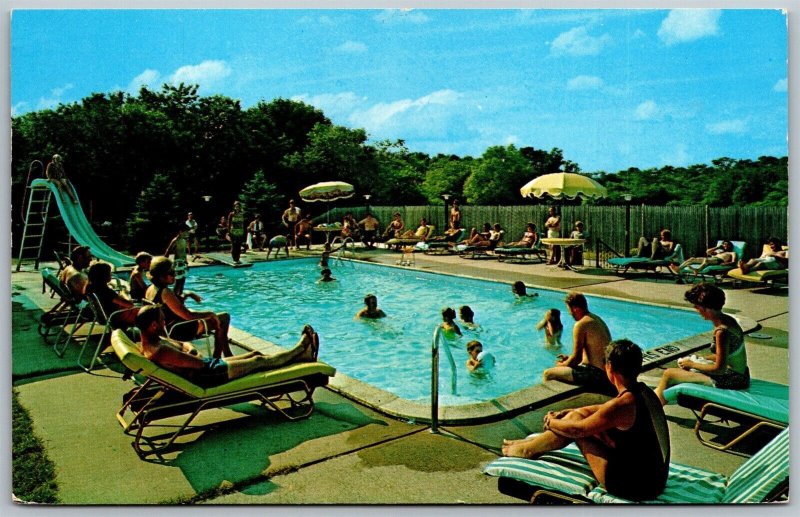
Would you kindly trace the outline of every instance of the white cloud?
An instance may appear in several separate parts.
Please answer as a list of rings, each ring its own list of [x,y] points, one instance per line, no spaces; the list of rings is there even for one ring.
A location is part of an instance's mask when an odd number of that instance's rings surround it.
[[[603,80],[599,77],[596,76],[580,75],[570,79],[567,83],[567,90],[595,90],[601,88],[604,84]]]
[[[23,113],[27,112],[27,108],[28,104],[26,101],[21,101],[16,104],[14,104],[11,108],[11,115],[13,116],[17,116]]]
[[[171,76],[169,82],[174,83],[179,83],[198,84],[202,86],[208,86],[230,75],[231,71],[230,67],[223,61],[217,60],[206,60],[197,65],[188,65],[178,68]]]
[[[654,120],[661,117],[661,110],[654,100],[648,100],[639,104],[635,110],[634,117],[637,120]]]
[[[551,53],[558,55],[587,56],[599,54],[605,46],[611,42],[611,37],[607,34],[597,37],[590,35],[585,27],[577,27],[559,35],[550,45],[551,49]]]
[[[463,127],[463,119],[471,109],[475,109],[474,104],[462,102],[464,95],[455,91],[446,89],[434,92],[416,99],[405,99],[384,103],[379,103],[361,110],[354,110],[348,120],[356,126],[365,128],[370,132],[382,137],[387,137],[393,134],[403,134],[406,138],[419,137],[425,138],[450,136],[450,131]]]
[[[519,140],[518,136],[514,135],[507,135],[503,140],[503,145],[507,146],[512,144],[516,146],[519,142]]]
[[[368,50],[367,46],[361,42],[351,41],[347,41],[335,48],[336,51],[344,53],[363,53]]]
[[[401,23],[405,22],[418,24],[428,22],[429,18],[425,14],[420,11],[409,9],[386,9],[375,16],[375,20],[382,23]]]
[[[367,97],[358,97],[354,92],[343,92],[341,93],[326,93],[313,96],[306,94],[293,96],[292,100],[301,101],[320,109],[325,113],[325,115],[335,121],[343,121],[347,119],[353,111],[365,105],[367,101]]]
[[[778,80],[773,87],[773,91],[780,92],[784,92],[788,91],[788,82],[786,78],[785,78]]]
[[[73,88],[75,84],[69,83],[63,86],[55,88],[51,90],[51,94],[55,97],[62,97],[64,93]]]
[[[131,81],[126,89],[127,92],[136,93],[140,90],[142,86],[148,86],[152,88],[157,87],[161,76],[157,70],[150,69],[146,69]]]
[[[692,162],[692,156],[688,153],[686,144],[679,143],[675,145],[670,154],[664,155],[661,156],[661,160],[664,165],[679,166],[685,166]]]
[[[646,33],[642,30],[641,29],[637,29],[630,38],[635,40],[645,37],[646,37]]]
[[[727,120],[709,124],[706,125],[707,132],[717,135],[726,134],[744,134],[747,130],[747,125],[746,121],[739,119],[732,120]]]
[[[718,20],[721,14],[721,10],[711,9],[678,9],[670,11],[658,30],[658,35],[665,44],[670,45],[678,43],[693,41],[705,37],[719,34]]]

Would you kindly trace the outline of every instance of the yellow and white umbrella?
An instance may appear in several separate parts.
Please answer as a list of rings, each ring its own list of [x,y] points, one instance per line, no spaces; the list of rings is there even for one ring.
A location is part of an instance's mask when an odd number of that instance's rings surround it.
[[[520,190],[523,197],[532,197],[541,198],[547,195],[555,199],[575,199],[579,197],[590,199],[597,199],[606,197],[607,191],[605,187],[589,177],[573,173],[559,172],[540,176],[527,183]]]
[[[302,200],[308,202],[313,202],[322,201],[326,202],[349,198],[354,195],[354,187],[349,183],[338,181],[325,182],[317,183],[304,188],[299,193]]]

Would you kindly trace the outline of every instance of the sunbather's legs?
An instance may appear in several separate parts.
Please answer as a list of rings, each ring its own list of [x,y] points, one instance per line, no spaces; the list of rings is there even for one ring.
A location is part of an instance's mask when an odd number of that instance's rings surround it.
[[[651,252],[651,243],[644,237],[640,237],[637,246],[637,251],[636,256],[641,257],[650,256]]]
[[[307,325],[303,329],[301,337],[296,346],[290,350],[268,356],[259,353],[255,355],[248,354],[225,359],[228,365],[228,379],[234,379],[239,378],[256,371],[265,371],[274,369],[297,362],[311,362],[316,360],[316,354],[319,346],[318,337],[311,327]]]
[[[683,383],[689,383],[700,384],[709,386],[713,386],[713,382],[711,378],[704,374],[687,370],[680,368],[668,368],[664,372],[658,385],[654,391],[663,405],[666,405],[666,401],[663,396],[663,392],[668,388],[675,385]]]
[[[217,358],[222,357],[231,357],[233,354],[229,346],[228,337],[228,330],[230,322],[230,317],[228,313],[222,312],[213,317],[206,319],[208,327],[214,334],[214,348],[213,357]]]
[[[574,440],[556,434],[551,431],[547,430],[529,438],[518,440],[504,440],[502,448],[502,452],[504,456],[528,458],[535,458],[544,453],[564,448]],[[590,413],[584,411],[584,408],[577,409],[568,411],[562,418],[565,420],[577,421],[588,417]]]

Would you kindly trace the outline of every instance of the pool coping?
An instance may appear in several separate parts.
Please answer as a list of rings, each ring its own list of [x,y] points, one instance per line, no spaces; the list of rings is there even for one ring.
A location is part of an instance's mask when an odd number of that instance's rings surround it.
[[[440,405],[436,421],[443,425],[470,425],[493,422],[506,419],[528,411],[543,407],[585,391],[583,387],[556,381],[545,381],[488,401],[458,405]],[[383,414],[413,423],[432,424],[433,418],[431,400],[426,403],[408,400],[337,371],[336,375],[331,378],[327,388],[349,399],[367,406]],[[644,351],[643,372],[687,354],[709,347],[712,332],[708,331]],[[229,339],[244,349],[273,353],[286,348],[232,326],[229,330]],[[746,334],[755,330],[760,326],[754,319],[733,315]],[[690,312],[691,309],[637,300],[636,303]],[[473,276],[449,273],[431,272],[431,274],[441,274],[480,280],[497,281]],[[625,298],[592,294],[592,296],[634,303]],[[569,290],[537,286],[537,288],[564,292]],[[398,268],[394,265],[369,262],[375,265]]]

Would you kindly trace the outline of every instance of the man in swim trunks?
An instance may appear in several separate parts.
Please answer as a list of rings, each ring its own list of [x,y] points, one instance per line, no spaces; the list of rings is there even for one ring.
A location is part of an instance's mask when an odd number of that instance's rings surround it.
[[[296,249],[299,250],[301,241],[305,241],[307,250],[310,250],[310,246],[312,241],[311,233],[312,229],[312,218],[310,214],[305,214],[298,222],[295,227],[295,233],[294,240]]]
[[[268,244],[267,253],[266,258],[268,259],[274,248],[275,250],[275,258],[278,258],[279,253],[282,247],[285,251],[287,259],[289,255],[288,239],[283,235],[278,235],[271,238]]]
[[[545,381],[554,380],[586,386],[590,391],[607,394],[615,393],[605,373],[605,350],[611,340],[610,330],[602,319],[588,310],[588,302],[582,293],[570,292],[565,300],[568,310],[576,322],[573,331],[573,350],[571,355],[558,354],[556,365],[544,371],[543,377]]]
[[[616,396],[602,404],[548,413],[544,419],[544,432],[519,440],[504,440],[502,451],[504,456],[535,458],[546,452],[562,449],[571,442],[575,442],[585,457],[595,478],[612,495],[635,501],[653,500],[664,490],[668,476],[670,456],[669,434],[665,414],[653,390],[637,380],[642,366],[642,350],[628,339],[611,342],[604,355],[607,378],[614,387]]]
[[[192,249],[194,249],[194,256],[196,259],[199,255],[199,243],[197,235],[198,223],[193,217],[193,213],[188,211],[187,219],[184,223],[187,229],[188,254],[192,256]]]
[[[289,206],[283,213],[281,218],[283,223],[288,229],[289,245],[293,245],[295,239],[296,231],[295,227],[300,218],[301,212],[300,208],[295,206],[294,200],[290,199],[289,202]]]
[[[165,323],[164,313],[159,305],[141,307],[136,318],[136,325],[141,331],[141,348],[145,357],[162,367],[184,377],[202,387],[213,387],[254,372],[272,370],[290,364],[304,362],[313,362],[317,360],[319,341],[318,336],[311,326],[305,324],[300,340],[294,348],[272,355],[265,355],[257,351],[228,357],[224,359],[201,357],[197,350],[190,344],[161,337],[161,332]]]
[[[770,249],[766,252],[756,259],[752,259],[746,262],[740,260],[738,264],[743,274],[747,274],[751,271],[760,270],[776,270],[788,268],[788,250],[783,250],[781,240],[775,237],[771,237],[766,241]]]
[[[238,200],[233,202],[233,209],[229,214],[227,220],[229,239],[231,243],[231,254],[234,264],[240,264],[241,249],[242,243],[245,237],[245,221],[242,209],[241,204]]]

